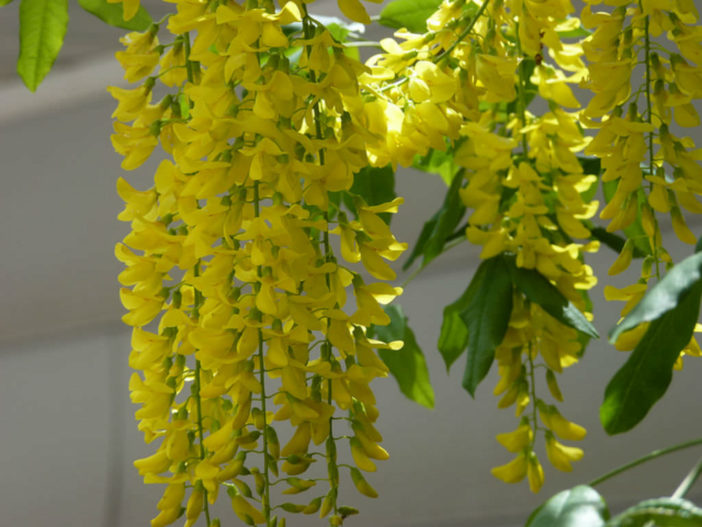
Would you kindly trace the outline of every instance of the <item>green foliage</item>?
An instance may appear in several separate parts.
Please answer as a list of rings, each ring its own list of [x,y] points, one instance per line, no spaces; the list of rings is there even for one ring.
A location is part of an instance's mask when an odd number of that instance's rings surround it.
[[[467,307],[459,314],[468,331],[468,355],[462,383],[463,387],[474,397],[476,388],[487,374],[494,359],[495,350],[502,341],[506,332],[512,309],[512,283],[509,269],[502,257],[498,256],[483,261],[477,270],[469,287]]]
[[[366,167],[354,175],[354,182],[350,190],[342,195],[345,205],[358,217],[356,201],[353,199],[353,195],[359,196],[369,205],[377,205],[391,201],[397,196],[394,189],[395,183],[394,171],[391,165],[383,167]],[[384,213],[379,215],[389,225],[392,215],[388,213]]]
[[[622,433],[631,429],[642,420],[656,401],[665,393],[672,377],[672,370],[680,352],[689,342],[698,318],[700,301],[702,294],[702,282],[698,282],[681,296],[676,306],[652,322],[636,347],[620,370],[613,377],[606,388],[604,401],[600,409],[600,419],[607,433],[612,434]],[[662,281],[657,287],[663,285]]]
[[[5,6],[11,3],[14,0],[0,0],[0,7]]]
[[[571,301],[567,299],[561,292],[536,270],[517,267],[513,258],[507,259],[512,279],[516,288],[524,294],[529,301],[537,304],[548,313],[564,325],[571,327],[591,337],[598,338],[599,336],[595,328]]]
[[[452,365],[466,349],[468,342],[468,328],[460,315],[467,307],[477,288],[469,285],[459,299],[445,307],[443,311],[443,319],[437,347],[445,362],[448,371]]]
[[[430,382],[429,375],[424,355],[416,340],[414,333],[408,324],[408,320],[399,305],[385,306],[385,310],[391,321],[388,326],[372,326],[368,331],[384,341],[403,340],[405,345],[399,350],[391,350],[383,349],[379,350],[379,355],[388,367],[398,383],[401,391],[408,398],[428,408],[434,408],[434,392]]]
[[[591,487],[584,485],[580,485],[571,489],[562,491],[552,497],[533,512],[526,523],[526,527],[603,527],[610,516],[604,499]]]
[[[702,510],[689,501],[684,499],[663,497],[643,501],[621,513],[607,522],[606,527],[641,527],[652,525],[659,527],[699,527],[702,523]]]
[[[559,31],[557,33],[560,38],[585,38],[591,35],[592,32],[583,27],[581,23],[577,28],[571,30]]]
[[[78,2],[84,10],[94,15],[109,25],[115,27],[133,31],[144,31],[148,29],[153,22],[152,18],[143,6],[140,7],[137,13],[131,20],[127,21],[123,20],[123,9],[121,3],[108,3],[107,0],[78,0]]]
[[[454,160],[454,149],[448,146],[445,151],[432,149],[424,156],[416,156],[413,162],[413,167],[422,171],[439,175],[448,187],[450,186],[458,169]]]
[[[618,337],[623,333],[634,328],[644,322],[649,322],[657,319],[669,311],[676,308],[684,295],[702,280],[702,253],[698,253],[687,258],[672,268],[658,284],[652,288],[629,314],[623,319],[621,323],[612,329],[609,339],[611,343],[615,343]]]
[[[380,15],[379,23],[387,27],[398,29],[403,27],[414,33],[422,33],[427,30],[426,21],[436,10],[442,0],[394,0],[386,5]]]
[[[441,207],[423,227],[413,250],[402,269],[407,269],[419,256],[423,257],[421,266],[424,267],[443,252],[447,242],[452,239],[455,231],[465,213],[466,209],[461,200],[459,193],[463,180],[463,171],[459,171],[454,176]]]
[[[17,64],[17,71],[27,88],[31,91],[35,91],[53,65],[63,44],[68,22],[68,0],[21,0],[19,20],[20,28],[20,52]]]
[[[500,255],[482,262],[466,290],[457,300],[445,307],[438,346],[448,370],[464,351],[468,350],[468,357],[462,386],[473,396],[477,386],[487,373],[494,358],[495,349],[501,342],[508,325],[512,307],[512,296],[514,288],[524,294],[529,301],[537,304],[560,322],[579,331],[583,336],[599,338],[595,328],[571,301],[565,298],[561,292],[536,270],[516,267],[514,256]]]

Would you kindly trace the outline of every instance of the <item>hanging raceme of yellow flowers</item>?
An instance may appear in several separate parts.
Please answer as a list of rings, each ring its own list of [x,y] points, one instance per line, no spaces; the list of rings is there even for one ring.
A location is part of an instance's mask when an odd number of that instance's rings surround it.
[[[598,202],[585,203],[580,195],[596,182],[596,176],[585,174],[575,154],[588,144],[571,110],[580,106],[568,84],[580,82],[586,74],[579,45],[562,41],[558,32],[578,27],[577,19],[567,18],[574,11],[569,2],[463,1],[444,2],[427,23],[429,31],[422,36],[400,31],[394,35],[401,41],[389,39],[380,42],[385,52],[370,59],[371,73],[360,78],[377,97],[371,109],[386,118],[387,131],[382,142],[370,146],[371,161],[410,164],[415,155],[425,155],[429,149],[446,150],[448,138],[455,149],[454,161],[461,169],[455,177],[466,179],[459,192],[464,204],[472,211],[466,233],[470,242],[483,246],[481,257],[487,259],[500,254],[514,254],[517,267],[536,270],[584,312],[588,309],[582,293],[596,284],[590,267],[583,263],[583,252],[598,250],[598,243],[586,241],[591,231],[582,223],[596,213]],[[508,332],[495,354],[501,379],[495,390],[501,408],[515,405],[518,417],[530,406],[532,410],[523,416],[516,431],[497,438],[517,458],[492,472],[505,482],[517,482],[528,476],[530,487],[536,493],[543,483],[543,470],[534,451],[537,430],[543,430],[548,459],[559,470],[571,470],[570,462],[581,459],[583,450],[563,445],[556,440],[581,440],[586,430],[565,420],[556,409],[536,394],[535,370],[545,366],[548,389],[556,400],[562,400],[554,374],[576,362],[583,348],[576,331],[559,323],[517,291]],[[535,90],[551,109],[536,117],[526,109]]]
[[[367,338],[366,327],[390,322],[379,304],[389,302],[402,291],[384,282],[396,278],[389,264],[405,250],[378,214],[396,211],[401,200],[371,207],[359,200],[353,221],[330,200],[331,193],[350,189],[354,174],[366,166],[411,165],[417,156],[449,148],[456,167],[452,184],[469,213],[465,238],[481,248],[481,259],[503,258],[541,278],[591,319],[587,293],[597,282],[583,256],[600,248],[589,229],[600,204],[584,196],[598,181],[582,167],[578,154],[600,158],[607,202],[600,215],[610,232],[625,231],[627,239],[609,274],[626,270],[634,256],[644,256],[640,281],[623,288],[605,287],[606,298],[626,301],[625,315],[672,261],[662,244],[658,218],[668,214],[681,241],[695,243],[682,212],[702,213],[700,155],[690,137],[677,137],[678,130],[700,125],[693,102],[702,96],[702,49],[693,0],[613,0],[589,2],[578,19],[569,0],[445,0],[428,20],[425,34],[397,31],[364,66],[350,57],[324,26],[309,15],[303,1],[227,1],[176,0],[177,12],[144,34],[128,34],[117,57],[134,89],[110,88],[118,103],[113,143],[128,171],[141,165],[159,144],[170,158],[159,165],[152,189],[140,192],[121,179],[117,189],[127,204],[120,218],[133,226],[116,255],[128,267],[120,276],[126,322],[134,327],[131,365],[137,370],[130,387],[146,442],[157,441],[157,453],[136,463],[146,481],[167,484],[153,525],[167,525],[184,513],[189,526],[203,513],[208,524],[217,524],[207,509],[224,486],[238,517],[247,524],[284,525],[283,512],[318,513],[337,526],[354,510],[337,504],[340,473],[346,473],[362,495],[377,495],[360,471],[375,471],[373,460],[387,458],[374,423],[378,416],[369,381],[388,373],[374,350],[389,345]],[[494,352],[500,379],[494,390],[500,408],[514,407],[519,425],[496,439],[515,457],[492,473],[507,483],[527,480],[534,493],[543,485],[544,471],[535,450],[539,439],[552,466],[568,472],[584,451],[560,442],[583,440],[586,430],[562,416],[554,403],[564,400],[555,375],[577,362],[587,342],[578,331],[553,317],[515,286],[505,336]],[[285,481],[288,493],[317,493],[307,503],[272,503],[271,486]],[[350,20],[371,22],[360,0],[339,0],[340,9]],[[647,328],[645,324],[621,336],[616,347],[632,350]],[[355,468],[336,462],[339,442],[347,443]],[[584,109],[574,95],[573,84],[594,92]],[[281,445],[276,421],[290,422],[292,438]],[[582,43],[568,36],[582,25],[594,31]],[[642,63],[646,82],[633,91],[631,78]],[[123,0],[125,18],[137,12],[139,0]],[[359,263],[378,282],[366,283],[353,264]],[[694,338],[680,356],[702,354]],[[339,236],[340,255],[333,253],[330,237]],[[157,102],[151,99],[162,84],[167,94]],[[357,306],[354,312],[346,304],[351,289]],[[160,43],[163,28],[170,32],[170,43]],[[350,426],[348,440],[334,430]],[[672,51],[655,41],[664,34]],[[307,475],[323,465],[323,478]],[[536,97],[540,111],[528,110]]]
[[[239,519],[249,525],[285,526],[284,512],[327,515],[330,525],[339,525],[356,510],[337,502],[341,481],[348,478],[366,497],[378,496],[360,471],[375,472],[374,461],[388,458],[374,423],[379,416],[369,382],[388,373],[375,350],[385,347],[397,348],[401,343],[383,343],[366,337],[366,326],[390,322],[378,304],[389,302],[402,291],[382,281],[368,281],[348,264],[360,262],[373,279],[392,280],[396,276],[385,260],[395,260],[407,246],[397,241],[379,214],[396,212],[401,199],[372,207],[358,201],[358,220],[351,221],[330,205],[330,193],[351,188],[354,173],[368,164],[365,145],[369,133],[355,123],[348,112],[363,106],[356,78],[366,68],[349,57],[323,26],[308,15],[304,4],[290,1],[275,9],[272,3],[180,1],[176,2],[177,12],[144,34],[131,33],[122,40],[127,49],[117,54],[129,81],[141,83],[132,89],[109,89],[118,102],[113,143],[128,171],[141,165],[159,144],[169,156],[158,165],[152,189],[137,190],[120,177],[117,188],[126,205],[119,219],[131,222],[131,231],[115,251],[127,268],[120,274],[126,323],[133,326],[131,366],[139,371],[130,380],[131,399],[142,406],[135,414],[147,442],[156,444],[153,454],[134,463],[146,482],[166,485],[152,527],[169,525],[184,514],[187,527],[203,516],[207,526],[220,525],[208,509],[225,490]],[[300,503],[274,503],[270,493],[276,484],[283,493],[314,495]],[[291,438],[283,444],[278,436],[281,421],[291,423]],[[338,464],[338,449],[346,448],[355,466]],[[152,101],[157,83],[165,85],[167,94],[159,101]],[[332,251],[331,234],[341,238],[341,257]],[[166,30],[172,35],[170,43],[160,44],[156,37]],[[292,47],[302,51],[293,65],[286,51]],[[289,36],[282,28],[292,24],[303,28]],[[356,297],[356,310],[348,308],[349,291]]]
[[[583,114],[583,123],[598,130],[585,152],[601,158],[604,171],[602,178],[613,190],[609,202],[599,215],[610,222],[606,230],[634,232],[609,270],[610,276],[620,273],[628,268],[636,252],[644,256],[639,281],[619,289],[610,285],[604,287],[607,300],[626,301],[621,314],[625,316],[644,295],[652,278],[660,280],[663,266],[668,269],[673,263],[663,244],[658,219],[660,215],[670,216],[674,233],[683,242],[695,245],[696,239],[688,227],[683,210],[693,214],[702,214],[702,206],[697,197],[702,191],[699,181],[702,171],[697,161],[701,158],[691,137],[677,137],[672,129],[684,130],[700,126],[700,118],[692,102],[702,96],[699,83],[702,78],[702,49],[697,9],[692,1],[644,1],[638,2],[604,1],[604,9],[593,10],[592,1],[582,11],[582,23],[595,31],[583,44],[590,77],[583,85],[595,93]],[[649,325],[643,324],[634,330],[624,333],[615,344],[621,351],[634,349]],[[700,356],[702,352],[694,337],[678,358],[676,367],[681,368],[684,354]],[[638,63],[642,63],[644,82],[638,90],[633,89],[634,71]],[[660,43],[663,34],[667,44]]]

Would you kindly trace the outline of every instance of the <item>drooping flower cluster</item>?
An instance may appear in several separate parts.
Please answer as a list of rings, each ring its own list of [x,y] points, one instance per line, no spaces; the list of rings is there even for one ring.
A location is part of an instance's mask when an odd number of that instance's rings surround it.
[[[575,115],[563,109],[580,107],[568,84],[580,82],[585,74],[581,46],[564,41],[559,34],[578,28],[577,20],[567,18],[574,11],[569,2],[473,1],[456,0],[443,3],[427,22],[428,32],[422,36],[400,31],[395,35],[401,42],[389,39],[380,42],[385,52],[368,61],[373,71],[361,79],[377,98],[372,104],[379,114],[384,113],[388,128],[382,143],[370,146],[371,160],[409,165],[416,155],[424,155],[431,149],[453,148],[462,202],[471,210],[466,233],[469,241],[482,246],[482,259],[502,254],[514,255],[519,268],[535,269],[581,310],[588,311],[583,293],[596,283],[591,268],[583,263],[583,252],[597,250],[598,242],[576,242],[591,236],[584,222],[596,213],[598,202],[586,203],[580,195],[596,183],[596,176],[586,174],[575,154],[587,145]],[[548,457],[557,469],[570,470],[570,461],[580,459],[583,451],[559,444],[552,435],[562,429],[558,411],[536,396],[534,370],[539,357],[548,372],[548,384],[555,397],[555,373],[576,362],[583,348],[576,331],[561,324],[517,291],[509,330],[496,354],[501,380],[494,392],[503,395],[499,407],[516,406],[519,417],[530,403],[534,411],[523,418],[517,433],[519,441],[509,440],[507,449],[518,454],[514,461],[492,472],[503,481],[516,482],[528,475],[531,489],[537,492],[543,481],[543,471],[534,452],[535,430],[544,428]],[[538,117],[527,110],[528,102],[537,93],[550,107]],[[572,441],[584,438],[584,429],[572,424],[579,432],[559,436]],[[538,407],[543,428],[537,423]]]
[[[624,231],[629,237],[609,271],[610,276],[628,269],[634,256],[644,256],[639,282],[620,288],[605,286],[606,299],[625,301],[621,316],[625,316],[644,295],[652,278],[660,279],[662,264],[667,268],[674,263],[663,245],[658,219],[660,215],[669,216],[675,233],[682,242],[695,245],[696,239],[688,227],[683,212],[702,214],[702,206],[696,196],[700,195],[702,170],[693,140],[689,137],[677,137],[673,131],[700,126],[700,119],[693,102],[702,96],[698,81],[702,80],[702,29],[697,25],[698,14],[693,1],[636,2],[604,1],[609,10],[593,12],[592,1],[586,5],[582,14],[583,23],[595,31],[583,44],[588,63],[589,79],[583,84],[595,94],[583,113],[583,123],[598,130],[585,152],[600,157],[609,201],[599,216],[610,221],[606,229],[611,232]],[[623,350],[634,349],[649,325],[643,324],[619,338],[616,347]],[[676,367],[681,367],[684,354],[702,355],[694,337],[681,353]],[[633,90],[637,63],[643,63],[644,82],[639,90]],[[672,52],[658,41],[664,33],[669,44],[678,48]]]
[[[113,143],[128,171],[141,165],[159,144],[168,155],[158,166],[152,188],[140,192],[120,178],[117,191],[127,204],[119,219],[131,222],[131,231],[115,251],[126,267],[120,276],[126,323],[134,327],[130,365],[137,370],[129,383],[133,401],[142,405],[136,415],[147,442],[156,442],[156,453],[135,463],[146,482],[167,485],[151,526],[169,525],[182,515],[191,526],[204,514],[207,525],[220,525],[208,512],[224,486],[236,514],[245,524],[286,525],[279,511],[319,514],[335,526],[356,509],[337,504],[341,475],[346,471],[361,494],[377,496],[360,471],[375,471],[374,461],[388,458],[374,424],[378,416],[370,381],[388,374],[375,349],[400,346],[376,341],[366,335],[367,326],[390,322],[380,305],[391,301],[401,289],[365,278],[356,262],[373,278],[390,281],[396,276],[385,260],[395,260],[407,246],[397,241],[379,214],[396,212],[401,200],[370,206],[356,195],[352,219],[340,210],[333,194],[351,189],[353,174],[368,164],[365,143],[373,138],[351,113],[363,105],[356,78],[364,70],[298,2],[283,2],[278,10],[270,2],[208,2],[179,0],[166,26],[173,40],[165,46],[157,41],[158,28],[125,37],[126,50],[117,54],[129,81],[142,83],[133,89],[109,89],[118,102]],[[303,504],[273,502],[270,489],[280,481],[284,495],[310,490],[318,495]],[[336,461],[339,444],[346,443],[356,468]],[[150,103],[158,81],[168,92],[157,104]],[[291,424],[289,441],[280,441],[281,421]],[[340,237],[340,258],[332,251],[331,236]]]

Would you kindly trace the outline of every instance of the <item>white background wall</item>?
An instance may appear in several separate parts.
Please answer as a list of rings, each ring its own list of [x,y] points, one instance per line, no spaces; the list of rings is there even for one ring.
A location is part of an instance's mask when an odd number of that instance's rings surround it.
[[[0,92],[0,428],[0,527],[94,525],[113,527],[148,525],[161,489],[144,486],[131,465],[133,459],[151,453],[137,431],[127,391],[129,334],[121,325],[116,278],[120,268],[111,253],[115,244],[128,228],[115,220],[121,204],[113,189],[121,161],[109,146],[110,116],[114,105],[103,86],[121,82],[119,70],[110,58],[93,55],[61,65],[36,95],[29,95],[3,70]],[[496,379],[494,370],[482,385],[474,402],[460,387],[463,360],[459,360],[449,377],[435,348],[443,306],[460,295],[478,263],[476,253],[459,247],[440,259],[410,285],[401,301],[427,357],[436,394],[436,410],[427,410],[404,399],[391,379],[375,382],[381,415],[379,426],[392,457],[369,479],[382,496],[376,501],[350,495],[363,514],[347,523],[351,526],[398,527],[520,525],[532,508],[557,490],[589,480],[652,449],[702,435],[699,380],[702,362],[689,358],[683,373],[676,373],[668,394],[635,432],[609,439],[601,430],[597,413],[606,382],[626,358],[602,341],[592,343],[582,363],[565,372],[561,381],[566,400],[561,412],[590,430],[582,445],[587,455],[571,474],[556,473],[545,460],[546,484],[540,495],[532,496],[524,484],[509,487],[491,477],[489,469],[511,458],[494,440],[495,434],[513,429],[517,422],[508,410],[498,410],[491,391]],[[614,509],[637,498],[670,494],[702,451],[689,450],[649,464],[601,486]],[[440,204],[445,187],[439,179],[405,170],[398,178],[398,191],[407,201],[395,222],[399,239],[413,242],[423,222]],[[616,322],[618,306],[603,303],[600,284],[593,292],[598,329],[603,335]],[[604,276],[615,255],[604,248],[593,262],[599,276]],[[154,163],[134,172],[130,180],[149,186]],[[0,11],[0,26],[7,23],[7,11]],[[628,284],[627,277],[618,277],[614,284]],[[313,520],[288,525],[317,525]],[[227,515],[223,525],[237,524]],[[676,258],[692,252],[683,247]]]

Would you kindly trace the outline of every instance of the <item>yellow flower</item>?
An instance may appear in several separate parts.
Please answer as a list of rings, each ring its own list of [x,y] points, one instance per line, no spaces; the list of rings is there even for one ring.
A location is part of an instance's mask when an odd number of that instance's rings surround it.
[[[527,475],[528,465],[527,456],[523,450],[512,460],[506,464],[491,469],[491,473],[496,477],[506,483],[516,483],[522,480]]]
[[[571,462],[581,460],[584,454],[583,450],[579,448],[566,446],[559,443],[551,433],[547,432],[545,437],[546,439],[546,450],[549,461],[553,466],[559,470],[567,472],[573,471],[572,470]]]

